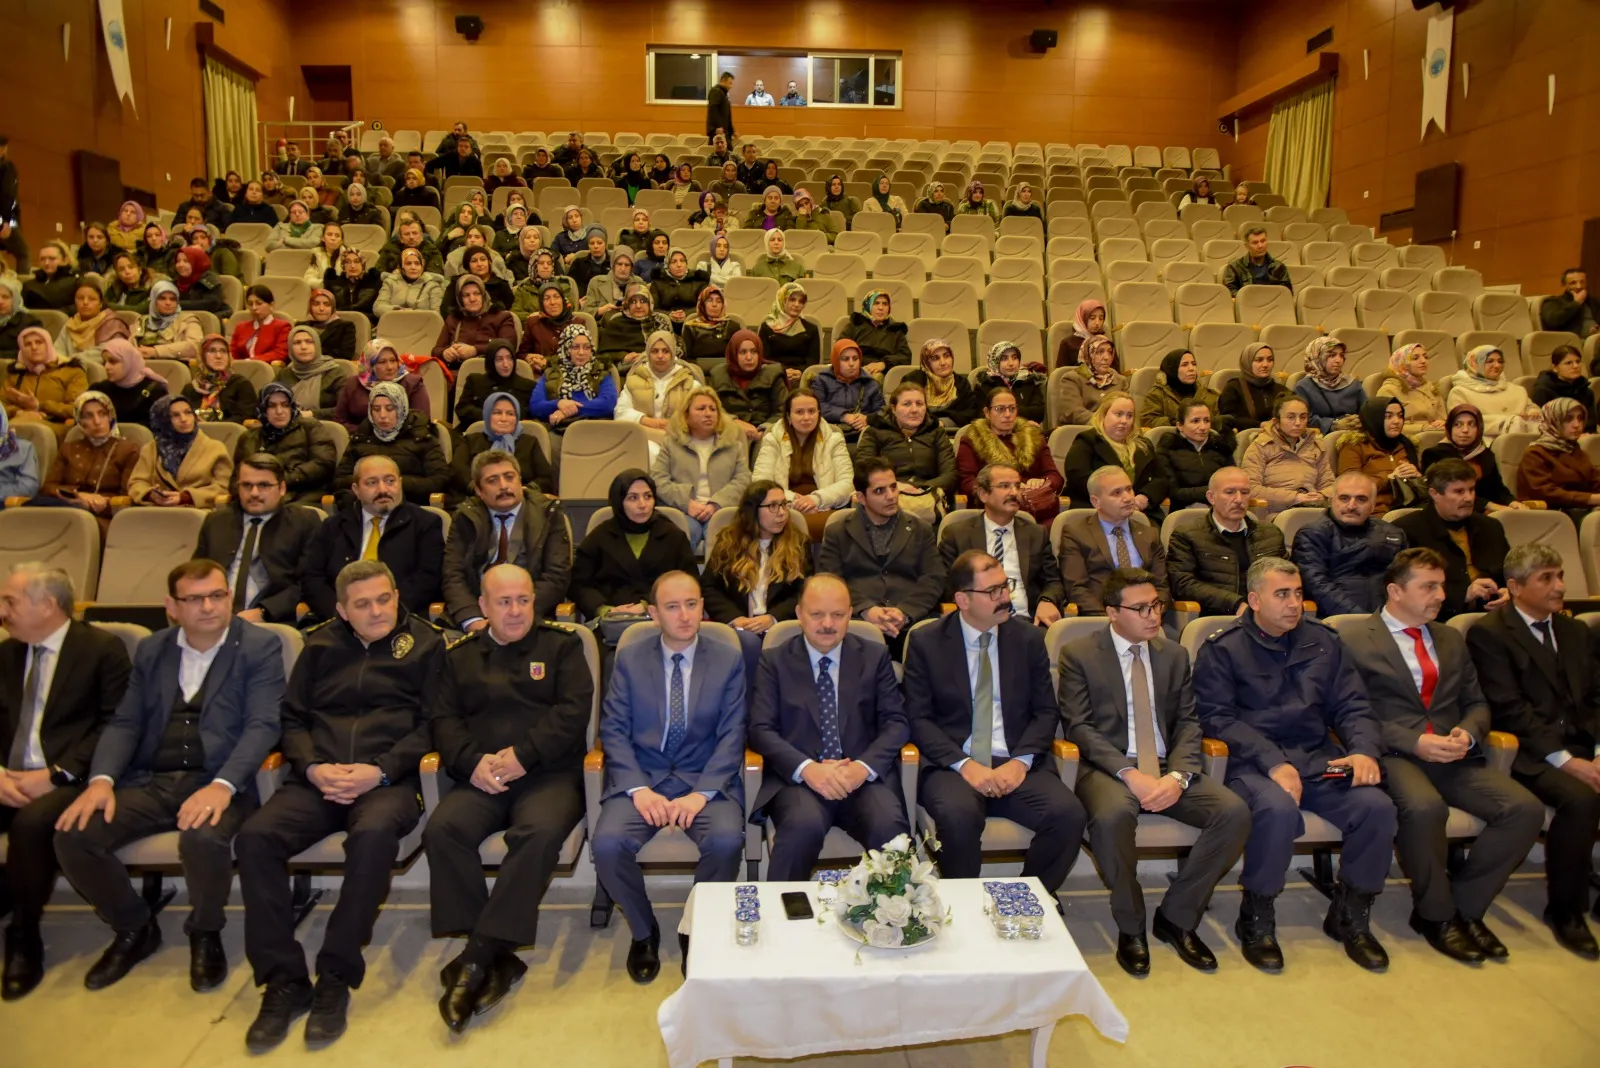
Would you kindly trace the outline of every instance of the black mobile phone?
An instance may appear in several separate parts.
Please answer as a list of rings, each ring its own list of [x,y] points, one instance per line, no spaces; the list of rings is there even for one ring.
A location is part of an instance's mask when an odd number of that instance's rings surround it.
[[[808,896],[805,892],[786,892],[781,895],[782,902],[787,918],[791,920],[812,919],[814,915]]]
[[[1347,780],[1353,778],[1354,769],[1348,765],[1328,766],[1320,777],[1323,781],[1338,780]]]

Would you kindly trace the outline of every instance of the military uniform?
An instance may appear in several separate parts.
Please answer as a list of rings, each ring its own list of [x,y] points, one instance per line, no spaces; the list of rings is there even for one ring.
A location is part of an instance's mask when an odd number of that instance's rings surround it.
[[[444,641],[438,628],[403,610],[391,634],[367,646],[344,620],[332,620],[309,631],[286,690],[282,710],[282,751],[294,774],[241,828],[235,847],[246,914],[246,950],[258,983],[305,981],[308,977],[305,955],[295,936],[288,866],[291,857],[336,832],[345,831],[343,881],[316,963],[317,975],[330,975],[355,988],[364,978],[363,945],[369,940],[403,837],[413,830],[423,812],[417,779],[421,759],[431,748],[431,733],[422,702],[443,661]],[[307,768],[316,763],[364,763],[376,765],[384,774],[381,783],[348,805],[329,801],[306,778]]]
[[[501,645],[486,627],[448,646],[429,706],[433,730],[443,769],[456,781],[431,816],[423,836],[429,863],[433,936],[474,933],[517,946],[535,941],[538,904],[556,866],[561,846],[583,815],[582,767],[594,698],[593,676],[579,637],[567,627],[542,622],[518,640]],[[481,758],[510,746],[526,773],[500,794],[487,794],[469,781]],[[491,894],[486,884],[479,853],[483,840],[504,830],[506,850]]]

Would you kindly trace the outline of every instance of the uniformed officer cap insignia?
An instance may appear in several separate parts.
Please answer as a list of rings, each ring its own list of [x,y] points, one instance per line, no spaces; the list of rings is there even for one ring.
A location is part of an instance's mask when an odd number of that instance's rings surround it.
[[[415,645],[415,639],[408,633],[399,633],[392,642],[392,651],[394,659],[401,659],[408,655]]]

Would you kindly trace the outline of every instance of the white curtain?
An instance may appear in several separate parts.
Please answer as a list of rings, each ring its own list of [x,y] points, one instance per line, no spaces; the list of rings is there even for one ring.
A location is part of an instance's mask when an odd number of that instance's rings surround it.
[[[1274,105],[1270,120],[1264,177],[1275,192],[1285,197],[1290,206],[1311,210],[1327,206],[1331,175],[1331,153],[1334,83],[1331,79]]]
[[[207,173],[213,177],[220,177],[231,169],[249,178],[258,173],[256,92],[253,81],[207,55],[202,73],[205,119]]]

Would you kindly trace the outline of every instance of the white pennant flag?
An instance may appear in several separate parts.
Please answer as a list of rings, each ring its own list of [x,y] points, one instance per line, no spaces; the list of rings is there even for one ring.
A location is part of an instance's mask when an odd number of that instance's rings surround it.
[[[119,99],[127,98],[137,116],[137,105],[133,95],[122,0],[99,0],[99,4],[103,33],[114,84]]]
[[[1423,101],[1420,137],[1425,136],[1429,121],[1435,123],[1441,132],[1445,132],[1450,76],[1454,13],[1448,9],[1430,18],[1423,61]]]

